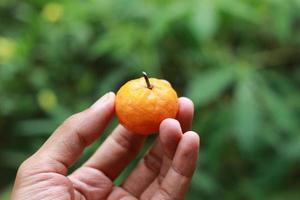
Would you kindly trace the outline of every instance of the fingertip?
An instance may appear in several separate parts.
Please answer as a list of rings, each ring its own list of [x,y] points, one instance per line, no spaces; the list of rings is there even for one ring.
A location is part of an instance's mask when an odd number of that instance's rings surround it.
[[[113,91],[109,91],[108,94],[109,97],[114,99],[116,95]]]
[[[182,129],[180,128],[180,124],[176,119],[168,118],[166,119],[165,119],[161,122],[160,127],[160,131],[164,131],[166,129],[179,129],[177,128]]]
[[[200,138],[198,134],[196,132],[192,131],[186,131],[188,132],[184,133],[183,137],[185,138],[187,145],[185,145],[193,149],[198,149],[200,144]]]
[[[183,131],[187,131],[191,129],[194,112],[194,106],[193,101],[186,97],[180,97],[179,100],[179,108],[177,116],[177,118],[179,121],[182,127]]]
[[[173,141],[176,140],[181,137],[182,133],[181,127],[179,122],[175,119],[168,118],[163,121],[160,126],[160,137],[163,143],[164,142],[169,140]]]
[[[179,100],[180,104],[185,105],[190,108],[194,108],[194,104],[192,100],[187,97],[180,97]]]
[[[99,108],[103,108],[103,105],[107,106],[109,108],[114,108],[115,97],[115,93],[110,91],[110,92],[107,93],[97,100],[90,108],[94,110],[98,110]]]

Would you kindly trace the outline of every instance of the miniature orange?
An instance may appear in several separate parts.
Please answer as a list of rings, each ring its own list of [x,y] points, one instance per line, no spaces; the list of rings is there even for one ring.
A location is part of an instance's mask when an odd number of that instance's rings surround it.
[[[115,110],[120,123],[129,130],[137,134],[148,135],[156,132],[159,130],[159,126],[162,121],[167,118],[175,118],[178,110],[178,99],[176,91],[174,90],[169,82],[165,80],[153,78],[148,78],[146,73],[143,71],[144,77],[143,77],[129,81],[122,86],[117,93],[116,98]]]

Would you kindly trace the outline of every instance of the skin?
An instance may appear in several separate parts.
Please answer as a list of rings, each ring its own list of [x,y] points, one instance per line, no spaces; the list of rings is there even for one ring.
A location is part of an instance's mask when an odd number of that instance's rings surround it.
[[[120,186],[114,185],[113,181],[124,169],[133,158],[137,155],[145,140],[145,136],[137,135],[118,125],[104,142],[97,150],[82,166],[69,175],[68,170],[79,157],[85,148],[99,138],[114,114],[115,95],[111,91],[101,98],[89,108],[68,118],[63,124],[59,126],[51,136],[36,153],[22,163],[18,170],[11,198],[13,200],[93,200],[107,199],[111,200],[120,199],[125,200],[142,199],[183,199],[189,185],[196,166],[199,148],[199,135],[190,130],[192,122],[194,109],[192,101],[183,97],[179,98],[179,110],[177,119],[166,119],[160,124],[159,136],[131,173]]]

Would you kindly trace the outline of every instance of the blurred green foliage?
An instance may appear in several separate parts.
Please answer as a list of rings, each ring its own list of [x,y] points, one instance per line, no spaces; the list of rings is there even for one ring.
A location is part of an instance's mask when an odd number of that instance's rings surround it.
[[[2,199],[8,199],[9,187],[12,183],[18,165],[38,148],[58,125],[69,115],[85,108],[107,91],[115,90],[127,80],[141,76],[141,71],[146,71],[153,77],[165,78],[171,82],[181,96],[185,95],[193,99],[196,107],[194,129],[200,133],[202,142],[199,166],[193,180],[187,199],[298,199],[300,195],[300,142],[299,127],[300,95],[299,91],[300,71],[300,0],[292,0],[164,0],[143,1],[137,0],[65,0],[59,1],[37,0],[0,0],[0,188]],[[81,162],[87,158],[101,142],[102,138],[84,153]],[[125,176],[125,172],[118,181]]]

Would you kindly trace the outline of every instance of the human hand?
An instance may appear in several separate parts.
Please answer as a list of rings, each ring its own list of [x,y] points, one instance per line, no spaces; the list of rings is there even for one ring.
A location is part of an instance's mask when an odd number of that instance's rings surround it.
[[[79,157],[85,148],[99,137],[114,114],[115,94],[108,93],[87,109],[68,118],[51,136],[36,153],[22,163],[17,173],[11,200],[92,200],[107,199],[111,200],[118,199],[183,199],[187,190],[197,163],[199,144],[199,136],[194,132],[188,131],[191,127],[193,115],[193,104],[188,98],[179,98],[179,109],[177,119],[165,119],[160,126],[159,136],[131,173],[120,186],[114,185],[114,180],[137,154],[142,146],[145,136],[134,134],[119,124],[94,154],[79,168],[68,176],[68,169]]]

